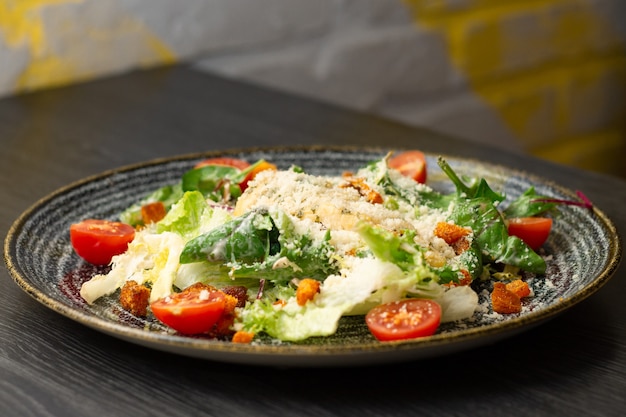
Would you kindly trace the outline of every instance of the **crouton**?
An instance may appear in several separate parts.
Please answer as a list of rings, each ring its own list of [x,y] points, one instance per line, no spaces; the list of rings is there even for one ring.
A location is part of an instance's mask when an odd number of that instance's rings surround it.
[[[150,290],[148,287],[140,284],[133,280],[129,280],[122,286],[119,299],[121,306],[132,314],[138,317],[147,317],[147,308],[149,304]]]
[[[365,197],[368,202],[374,204],[382,204],[383,200],[382,196],[368,185],[363,178],[359,178],[348,176],[344,176],[346,183],[341,186],[343,188],[353,188],[357,190],[361,196]]]
[[[303,306],[310,300],[312,300],[315,296],[320,290],[320,282],[314,279],[306,278],[300,281],[297,288],[296,293],[296,298],[298,305]]]
[[[442,239],[453,248],[456,254],[460,254],[469,249],[470,245],[469,241],[465,237],[472,232],[468,229],[451,223],[443,222],[438,222],[434,230],[434,235]]]
[[[508,290],[503,282],[495,282],[491,295],[491,299],[493,311],[502,314],[506,314],[519,313],[521,310],[521,300],[519,296],[513,292]]]
[[[159,201],[155,202],[146,204],[141,207],[141,214],[142,220],[145,225],[157,222],[164,218],[166,214],[166,210],[165,206],[162,202]]]
[[[249,343],[252,341],[255,335],[253,333],[242,331],[237,331],[233,336],[231,341],[234,343],[245,343],[243,344]]]
[[[521,279],[517,279],[510,282],[505,285],[507,290],[511,291],[517,295],[521,298],[527,297],[531,294],[530,288],[527,282],[521,280]]]

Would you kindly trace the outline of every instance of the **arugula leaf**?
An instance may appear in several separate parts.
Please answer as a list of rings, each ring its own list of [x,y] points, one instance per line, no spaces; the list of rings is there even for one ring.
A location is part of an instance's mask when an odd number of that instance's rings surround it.
[[[509,237],[507,227],[502,214],[497,207],[507,198],[504,194],[494,191],[484,178],[470,179],[467,185],[443,157],[438,157],[438,164],[444,173],[450,178],[456,189],[456,193],[444,194],[426,187],[405,187],[390,175],[385,160],[370,163],[365,169],[384,189],[385,193],[415,205],[425,205],[432,208],[451,209],[448,219],[458,224],[471,227],[475,235],[471,251],[466,255],[468,265],[473,266],[468,270],[473,277],[481,276],[482,265],[474,259],[483,259],[486,263],[499,262],[516,266],[528,271],[539,273],[545,272],[546,265],[544,260],[524,243],[517,238]],[[532,201],[534,194],[530,190],[518,203],[517,209],[521,211],[523,203],[530,214],[531,210],[548,210],[555,206],[550,203]],[[444,268],[437,270],[441,282],[449,282],[456,276],[454,271]],[[393,241],[388,241],[386,249],[390,257],[395,249]],[[522,251],[516,254],[516,250]]]
[[[463,197],[468,199],[481,198],[485,198],[493,202],[501,202],[505,200],[505,195],[498,193],[491,189],[486,180],[482,178],[479,180],[473,180],[471,185],[467,185],[463,182],[444,158],[440,157],[438,159],[438,164],[444,173],[448,176],[455,186],[459,197]]]
[[[509,205],[503,212],[507,218],[527,217],[531,217],[550,212],[555,212],[557,204],[543,196],[536,194],[534,187],[531,187]]]
[[[544,273],[546,268],[545,260],[518,238],[513,236],[509,236],[507,227],[503,217],[491,200],[485,197],[469,199],[459,199],[454,206],[449,218],[457,224],[468,226],[474,231],[474,240],[480,248],[484,263],[497,262],[517,266],[528,271],[538,273]]]
[[[508,229],[502,214],[497,208],[498,204],[505,200],[506,196],[491,189],[484,178],[469,186],[464,183],[444,159],[440,157],[438,163],[442,169],[455,185],[458,197],[449,218],[457,224],[471,227],[474,232],[474,240],[479,246],[485,263],[496,262],[516,266],[527,271],[538,273],[544,273],[546,268],[545,260],[518,238],[508,234]],[[526,208],[539,208],[538,204],[526,204]],[[523,207],[521,201],[519,207]]]

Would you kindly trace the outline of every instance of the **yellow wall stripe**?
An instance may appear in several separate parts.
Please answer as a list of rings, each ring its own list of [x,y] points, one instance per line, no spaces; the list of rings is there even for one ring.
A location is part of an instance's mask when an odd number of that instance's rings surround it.
[[[565,138],[576,138],[576,145],[571,151],[580,150],[586,133],[590,138],[589,147],[593,146],[593,134],[598,130],[624,131],[623,123],[625,102],[624,98],[626,71],[625,41],[611,30],[611,25],[600,17],[588,3],[580,0],[476,0],[459,5],[446,0],[404,0],[420,27],[440,33],[445,40],[452,63],[466,78],[471,89],[495,110],[525,146],[530,149],[541,144],[543,154],[549,150],[545,145],[551,142],[565,142]],[[587,128],[579,126],[582,120],[596,121],[597,126]],[[614,134],[606,143],[615,144]],[[622,94],[621,102],[615,98]],[[587,108],[588,114],[581,114]]]
[[[49,49],[46,40],[45,28],[40,13],[43,8],[69,4],[82,3],[86,0],[5,0],[0,3],[0,33],[9,47],[16,48],[26,48],[30,54],[30,62],[17,79],[15,87],[17,91],[60,85],[96,77],[102,75],[97,68],[91,71],[85,70],[84,62],[73,62],[71,58],[53,54]],[[134,33],[138,33],[143,45],[138,48],[139,51],[144,51],[144,55],[136,57],[140,60],[139,65],[148,65],[174,62],[176,58],[175,53],[142,23],[128,16],[124,16],[127,29]],[[99,34],[112,39],[118,36],[124,36],[116,32],[115,28],[111,28],[110,33]],[[85,33],[85,42],[88,42],[93,33]],[[85,61],[89,61],[89,57],[85,57]],[[110,52],[115,55],[115,50]]]

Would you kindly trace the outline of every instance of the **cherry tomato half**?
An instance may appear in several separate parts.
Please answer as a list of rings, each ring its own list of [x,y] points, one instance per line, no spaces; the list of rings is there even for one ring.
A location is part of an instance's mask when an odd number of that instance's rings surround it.
[[[403,175],[411,178],[420,183],[425,183],[427,178],[427,173],[426,158],[423,152],[415,150],[405,151],[392,156],[388,161],[388,166],[399,171]]]
[[[224,157],[219,157],[215,158],[211,158],[203,160],[197,163],[193,168],[198,168],[209,165],[221,165],[234,167],[243,170],[249,167],[251,165],[247,161],[240,159],[236,158]]]
[[[135,229],[131,226],[124,223],[106,220],[90,219],[89,219],[70,225],[70,241],[76,253],[88,262],[95,265],[105,265],[109,264],[113,256],[118,255],[126,251],[128,245],[133,239],[135,235]]]
[[[369,311],[365,317],[366,323],[371,333],[380,341],[388,341],[410,339],[427,336],[434,334],[440,323],[442,313],[440,305],[434,301],[426,299],[407,299],[380,305]]]
[[[168,326],[182,334],[196,334],[205,333],[212,329],[213,327],[222,316],[224,312],[226,304],[225,295],[220,291],[205,289],[206,288],[193,287],[195,288],[185,290],[160,299],[151,303],[150,307],[155,317]]]
[[[517,236],[535,251],[539,249],[546,241],[550,233],[552,225],[552,219],[543,217],[524,217],[522,218],[512,218],[508,220],[508,231],[509,235]]]

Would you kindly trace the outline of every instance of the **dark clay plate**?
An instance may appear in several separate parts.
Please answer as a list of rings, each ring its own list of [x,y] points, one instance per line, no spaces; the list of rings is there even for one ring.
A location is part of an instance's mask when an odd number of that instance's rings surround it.
[[[142,319],[127,314],[112,296],[89,305],[79,296],[80,284],[102,270],[83,262],[73,251],[69,239],[69,225],[86,218],[117,219],[117,215],[143,195],[163,185],[174,183],[200,159],[218,156],[232,156],[253,161],[263,158],[283,169],[296,164],[309,173],[335,175],[357,168],[386,154],[388,149],[328,147],[248,149],[189,155],[151,161],[106,172],[66,186],[38,201],[15,221],[6,237],[4,256],[11,275],[19,286],[45,306],[76,321],[113,336],[148,347],[204,359],[244,364],[279,366],[333,366],[364,365],[420,359],[490,344],[530,328],[568,309],[593,294],[610,279],[620,262],[622,247],[614,225],[597,207],[592,210],[575,206],[561,206],[562,215],[554,222],[552,233],[542,251],[548,265],[546,276],[526,276],[535,296],[524,300],[522,313],[504,316],[492,312],[488,300],[488,287],[477,289],[482,303],[471,320],[443,325],[434,336],[408,341],[380,343],[371,336],[361,316],[342,319],[338,332],[331,337],[313,338],[301,343],[277,342],[266,338],[248,345],[173,334],[152,318]],[[484,177],[494,189],[513,199],[532,185],[540,194],[559,199],[577,200],[575,193],[534,175],[479,161],[444,156],[457,173]],[[438,168],[435,155],[427,155],[429,167],[429,185],[437,190],[452,191],[452,184]]]

